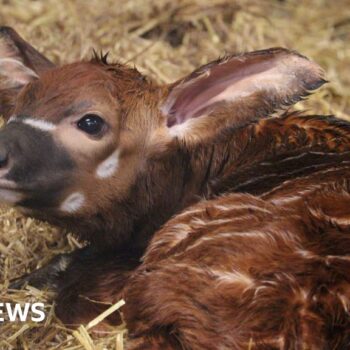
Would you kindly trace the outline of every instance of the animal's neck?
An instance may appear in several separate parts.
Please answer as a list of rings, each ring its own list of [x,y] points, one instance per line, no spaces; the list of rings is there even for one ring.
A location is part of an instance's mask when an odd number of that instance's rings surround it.
[[[217,139],[208,141],[192,148],[184,146],[181,142],[175,141],[170,151],[164,155],[149,160],[148,166],[145,170],[146,176],[137,181],[127,205],[135,215],[131,231],[131,239],[127,245],[138,245],[141,249],[145,247],[154,233],[171,217],[190,205],[195,203],[204,198],[209,198],[220,193],[212,191],[214,185],[219,185],[221,181],[225,180],[228,173],[232,173],[240,154],[246,146],[249,139],[248,135],[252,132],[252,127],[225,132]]]
[[[238,129],[226,130],[214,141],[205,143],[190,151],[193,171],[199,177],[195,180],[202,185],[199,192],[207,197],[227,192],[243,192],[260,195],[278,188],[283,182],[306,176],[350,161],[350,151],[349,147],[350,133],[349,124],[332,117],[321,117],[317,116],[301,117],[295,113],[278,118],[272,118],[259,121]]]

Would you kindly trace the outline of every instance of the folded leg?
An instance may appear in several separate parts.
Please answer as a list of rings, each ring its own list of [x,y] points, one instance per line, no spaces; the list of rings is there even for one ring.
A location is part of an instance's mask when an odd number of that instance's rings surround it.
[[[97,251],[93,248],[88,246],[70,253],[62,254],[56,256],[45,266],[29,274],[14,280],[10,285],[10,289],[20,289],[27,285],[33,286],[39,289],[48,289],[57,293],[55,301],[56,306],[55,311],[59,319],[68,326],[75,327],[81,324],[86,324],[114,303],[122,298],[122,290],[130,275],[139,264],[139,258],[140,254],[124,249],[121,251]],[[103,329],[109,325],[117,325],[122,322],[119,313],[113,313],[103,324],[99,324],[99,329]]]
[[[87,250],[76,256],[69,265],[60,281],[56,303],[56,307],[55,312],[62,322],[71,327],[75,327],[81,324],[86,324],[116,302],[123,298],[123,289],[131,274],[139,264],[139,256],[133,252],[124,251],[98,252]],[[111,315],[95,329],[95,331],[102,330],[109,326],[114,326],[122,323],[119,311]]]

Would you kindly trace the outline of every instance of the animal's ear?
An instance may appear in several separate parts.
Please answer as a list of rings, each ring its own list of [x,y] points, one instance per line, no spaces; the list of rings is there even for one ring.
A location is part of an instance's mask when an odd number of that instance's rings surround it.
[[[202,128],[212,129],[212,125],[208,122],[208,118],[215,119],[217,125],[220,121],[226,125],[238,126],[255,119],[268,116],[276,110],[295,103],[325,82],[322,77],[323,73],[320,67],[315,63],[295,52],[280,48],[273,48],[234,56],[229,56],[210,63],[201,67],[185,78],[169,86],[169,92],[161,108],[162,113],[167,117],[167,124],[173,131],[181,130],[182,135],[189,125],[192,133],[197,123],[202,124]],[[202,123],[203,119],[207,119],[206,126]],[[180,124],[182,128],[175,128]]]
[[[8,118],[14,105],[16,97],[21,88],[32,80],[37,78],[43,72],[54,67],[54,64],[41,54],[17,34],[16,31],[9,27],[0,27],[0,115],[2,115],[6,118]]]

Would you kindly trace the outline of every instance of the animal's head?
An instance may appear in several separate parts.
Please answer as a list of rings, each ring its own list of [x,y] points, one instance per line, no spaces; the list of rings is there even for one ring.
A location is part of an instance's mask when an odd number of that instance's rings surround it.
[[[178,82],[165,86],[158,86],[134,69],[121,64],[109,64],[102,58],[57,67],[17,35],[12,29],[3,27],[0,31],[0,112],[8,122],[0,133],[0,200],[18,206],[35,215],[58,222],[66,220],[80,229],[97,233],[101,226],[127,234],[137,229],[135,218],[162,210],[169,216],[181,198],[183,188],[177,191],[176,186],[183,186],[184,166],[176,157],[179,153],[187,154],[193,146],[210,141],[225,126],[239,126],[257,118],[267,116],[275,110],[295,102],[323,83],[319,66],[300,55],[284,49],[273,49],[223,58],[202,67]]]

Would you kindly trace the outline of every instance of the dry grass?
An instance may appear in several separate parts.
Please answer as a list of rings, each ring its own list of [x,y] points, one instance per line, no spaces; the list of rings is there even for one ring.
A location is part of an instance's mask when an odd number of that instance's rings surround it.
[[[265,48],[278,45],[293,48],[314,59],[323,66],[330,83],[308,101],[296,107],[319,113],[332,113],[345,118],[350,114],[350,7],[349,0],[293,0],[289,1],[217,0],[130,0],[126,1],[112,0],[48,0],[44,1],[0,0],[0,24],[13,26],[29,41],[57,63],[63,63],[91,56],[91,48],[109,50],[112,58],[134,63],[143,71],[161,82],[169,82],[189,72],[194,68],[225,53]],[[48,294],[33,289],[12,293],[7,290],[8,280],[45,264],[54,254],[73,249],[79,244],[71,238],[67,238],[58,230],[47,225],[21,216],[15,210],[3,210],[0,214],[0,301],[47,301],[51,298]],[[48,317],[44,324],[26,323],[6,323],[0,326],[0,349],[122,349],[122,333],[118,330],[103,338],[95,338],[84,328],[73,334],[62,326],[54,317],[52,306],[48,306]]]

